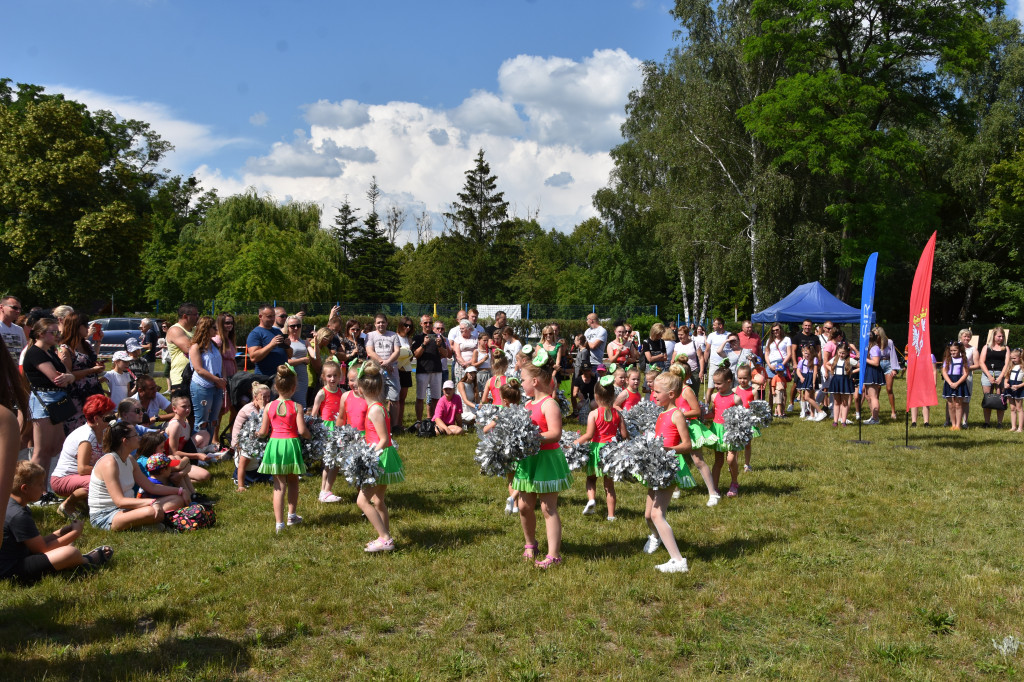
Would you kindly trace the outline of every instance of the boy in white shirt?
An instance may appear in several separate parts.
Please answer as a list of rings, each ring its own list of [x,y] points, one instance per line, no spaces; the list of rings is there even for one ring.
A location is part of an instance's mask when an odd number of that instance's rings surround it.
[[[129,370],[129,364],[131,357],[126,351],[116,351],[113,356],[113,369],[105,373],[109,388],[111,401],[116,405],[128,397],[130,384],[134,381],[134,377]]]

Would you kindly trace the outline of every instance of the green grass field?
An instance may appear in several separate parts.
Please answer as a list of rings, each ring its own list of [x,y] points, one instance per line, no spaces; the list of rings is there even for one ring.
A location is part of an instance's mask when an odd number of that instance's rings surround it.
[[[0,583],[0,679],[276,680],[281,679],[702,679],[721,675],[785,679],[1017,679],[1024,670],[1024,651],[997,651],[991,640],[1024,636],[1024,563],[1021,538],[1024,439],[1004,431],[973,429],[958,434],[939,427],[911,430],[912,451],[903,450],[903,422],[863,428],[871,446],[851,444],[858,430],[790,419],[771,427],[755,444],[753,473],[741,475],[741,495],[709,510],[702,490],[684,491],[668,517],[691,568],[688,574],[662,575],[653,569],[667,554],[644,555],[643,490],[620,484],[618,522],[580,514],[585,498],[583,478],[561,499],[565,565],[544,573],[520,560],[523,539],[517,518],[503,516],[503,483],[480,476],[472,460],[476,436],[448,439],[397,438],[409,479],[388,493],[398,552],[366,556],[361,547],[375,535],[352,503],[317,504],[318,478],[303,479],[299,509],[306,523],[275,538],[269,485],[235,493],[228,464],[216,465],[208,492],[217,499],[217,528],[190,534],[108,533],[88,528],[79,546],[113,545],[116,554],[110,566],[79,578],[51,577],[30,588]],[[34,511],[44,533],[62,524],[54,507]],[[355,493],[342,483],[335,489],[349,501]]]

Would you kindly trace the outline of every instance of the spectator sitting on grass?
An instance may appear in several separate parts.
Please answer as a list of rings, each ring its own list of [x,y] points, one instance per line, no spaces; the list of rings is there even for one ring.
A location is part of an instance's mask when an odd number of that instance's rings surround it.
[[[86,564],[97,566],[106,563],[112,556],[113,552],[109,546],[99,547],[84,555],[72,545],[82,533],[83,521],[74,521],[45,537],[40,534],[28,506],[41,498],[46,489],[46,472],[40,465],[27,461],[21,461],[16,468],[3,528],[3,540],[0,546],[0,578],[12,578],[25,582],[33,582],[48,574]]]
[[[455,385],[453,381],[448,380],[443,383],[443,394],[437,404],[434,414],[434,424],[439,435],[459,435],[465,432],[462,421],[463,403],[461,397],[455,393]]]
[[[165,420],[173,418],[173,413],[170,409],[171,405],[170,401],[158,391],[157,383],[152,376],[143,376],[138,378],[136,383],[137,392],[129,398],[139,401],[143,412],[141,423],[147,425],[159,420]]]

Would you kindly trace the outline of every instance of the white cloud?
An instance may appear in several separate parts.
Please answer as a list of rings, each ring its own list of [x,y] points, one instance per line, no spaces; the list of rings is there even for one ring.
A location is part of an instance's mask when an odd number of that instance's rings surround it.
[[[498,135],[519,136],[525,131],[524,123],[519,117],[512,103],[504,100],[492,93],[484,91],[474,91],[469,98],[465,99],[452,113],[452,120],[458,126],[470,132],[492,133]]]
[[[339,146],[330,141],[317,147],[312,140],[305,137],[304,131],[296,129],[294,142],[278,142],[273,145],[269,154],[261,157],[251,157],[246,164],[246,170],[257,175],[295,178],[316,177],[332,177],[342,175],[345,167],[338,159]]]
[[[45,87],[48,94],[63,93],[67,99],[84,103],[91,111],[107,110],[124,119],[136,119],[146,122],[164,140],[174,145],[175,150],[161,160],[161,167],[165,165],[177,169],[190,166],[228,146],[250,144],[250,140],[243,138],[228,138],[215,134],[211,126],[184,120],[176,115],[169,107],[161,103],[144,101],[129,97],[110,95],[89,90],[54,85]]]
[[[253,126],[261,127],[266,125],[268,123],[269,119],[266,113],[262,111],[259,111],[250,116],[249,121]]]
[[[369,121],[368,110],[368,105],[349,99],[334,103],[327,100],[320,100],[304,107],[306,120],[312,125],[316,125],[328,127],[353,128],[363,125]]]

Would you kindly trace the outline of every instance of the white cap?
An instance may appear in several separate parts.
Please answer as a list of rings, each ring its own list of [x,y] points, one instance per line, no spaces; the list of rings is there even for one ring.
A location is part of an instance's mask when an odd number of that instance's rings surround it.
[[[455,386],[453,381],[451,380],[446,380],[443,385],[443,389],[454,389]]]
[[[114,361],[121,361],[130,362],[133,358],[125,351],[119,351],[114,352],[112,359]]]
[[[475,373],[477,372],[477,368],[473,366],[468,366],[465,371],[467,374],[470,373]]]

